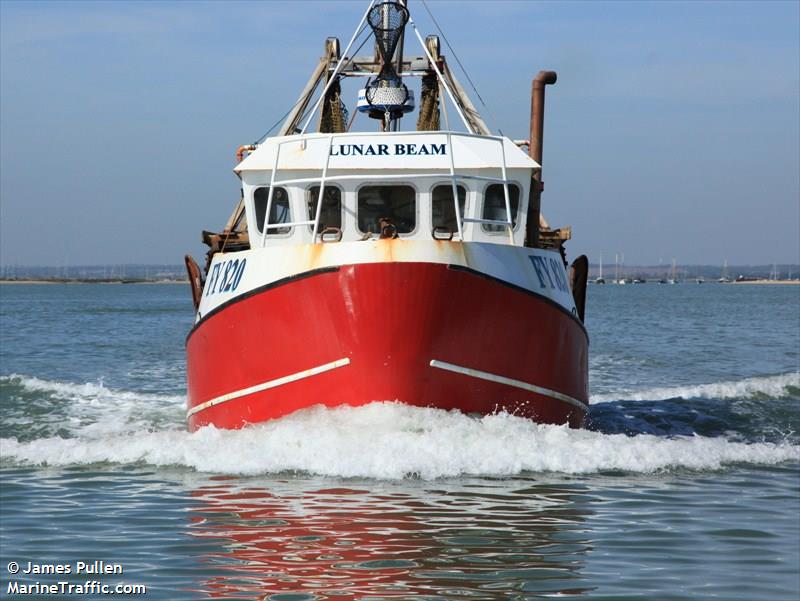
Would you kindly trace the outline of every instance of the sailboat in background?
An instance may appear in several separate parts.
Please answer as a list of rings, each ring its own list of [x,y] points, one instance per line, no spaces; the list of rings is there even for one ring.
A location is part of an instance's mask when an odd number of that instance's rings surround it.
[[[619,254],[615,254],[615,274],[614,283],[616,284],[623,285],[627,283],[623,277],[621,277],[621,272],[623,271],[624,261],[624,252],[621,257],[621,259]]]
[[[594,281],[595,284],[604,284],[606,283],[604,278],[603,277],[603,265],[602,254],[600,254],[599,261],[599,275]]]
[[[724,262],[723,268],[721,276],[718,280],[719,283],[729,283],[732,281],[731,280],[728,274],[728,263],[727,258]]]
[[[617,284],[625,285],[634,283],[633,279],[625,276],[624,261],[624,253],[622,253],[620,259],[620,276],[617,280]]]
[[[677,284],[678,282],[676,275],[676,261],[674,257],[672,260],[671,276],[669,280],[668,281],[669,284]]]

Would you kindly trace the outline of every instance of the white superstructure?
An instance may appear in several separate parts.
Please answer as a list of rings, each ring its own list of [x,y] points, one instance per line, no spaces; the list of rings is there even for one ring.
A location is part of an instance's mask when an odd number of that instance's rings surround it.
[[[532,173],[540,166],[508,138],[449,132],[404,132],[398,133],[311,134],[269,138],[234,169],[241,176],[251,248],[318,242],[324,229],[338,229],[337,241],[353,241],[380,235],[375,219],[385,218],[396,226],[398,237],[429,240],[433,238],[523,245]],[[314,212],[321,188],[324,200],[319,216]]]

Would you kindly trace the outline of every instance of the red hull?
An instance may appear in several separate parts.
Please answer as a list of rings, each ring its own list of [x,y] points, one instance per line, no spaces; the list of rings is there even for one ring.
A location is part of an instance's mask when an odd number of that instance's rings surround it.
[[[399,401],[411,405],[486,414],[502,409],[544,423],[582,425],[588,396],[587,334],[577,319],[545,298],[470,271],[439,264],[390,262],[353,265],[307,274],[249,293],[206,316],[195,328],[187,341],[190,430],[211,424],[221,428],[234,428],[275,418],[315,404],[359,406],[374,401]],[[432,360],[500,376],[501,383],[432,366]],[[339,366],[281,384],[282,378],[337,361]]]

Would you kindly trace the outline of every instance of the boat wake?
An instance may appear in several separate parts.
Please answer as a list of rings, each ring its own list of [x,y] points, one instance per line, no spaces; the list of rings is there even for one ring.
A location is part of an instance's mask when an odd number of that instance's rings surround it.
[[[765,378],[761,390],[750,379],[740,383],[750,396],[707,399],[701,411],[690,405],[683,409],[672,400],[605,402],[592,409],[590,430],[541,425],[504,413],[476,419],[456,412],[411,407],[391,402],[375,403],[364,407],[327,409],[319,405],[278,420],[237,431],[226,431],[208,427],[191,434],[184,430],[184,398],[113,390],[101,384],[68,384],[15,375],[0,378],[0,384],[5,410],[0,441],[0,455],[3,466],[66,466],[110,463],[127,465],[178,466],[205,472],[246,475],[299,472],[330,476],[393,479],[412,477],[430,479],[468,475],[512,475],[524,472],[552,472],[579,474],[613,471],[648,473],[680,469],[717,470],[732,464],[774,464],[800,461],[800,442],[792,431],[780,435],[761,423],[762,430],[744,430],[742,424],[750,421],[747,413],[780,405],[797,420],[797,374]],[[646,415],[658,415],[662,430],[646,420]],[[687,415],[699,416],[692,431]],[[703,427],[704,420],[720,424],[710,429]],[[668,399],[679,399],[678,394],[664,392]],[[630,413],[649,404],[646,412]],[[776,379],[786,382],[780,390]],[[730,387],[731,383],[707,386]],[[780,419],[773,409],[769,416]],[[777,391],[767,402],[762,399]]]
[[[591,396],[591,404],[622,400],[645,400],[649,401],[673,399],[677,398],[690,399],[704,398],[721,400],[750,398],[761,399],[792,397],[800,397],[800,371],[785,374],[763,377],[756,377],[735,381],[690,386],[649,388],[636,391],[624,391],[611,394],[600,394]]]

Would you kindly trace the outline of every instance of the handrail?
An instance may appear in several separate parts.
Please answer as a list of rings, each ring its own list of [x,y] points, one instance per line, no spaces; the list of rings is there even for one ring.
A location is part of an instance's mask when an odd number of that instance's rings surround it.
[[[261,239],[261,246],[262,248],[266,246],[267,233],[270,228],[269,220],[274,190],[275,174],[276,174],[279,160],[281,145],[280,143],[276,149],[275,158],[271,174],[269,191],[268,192],[268,198],[264,221],[264,227]]]
[[[324,197],[325,181],[330,159],[330,153],[333,143],[333,135],[330,135],[329,140],[328,150],[324,167],[321,175],[320,186],[315,214],[314,225],[312,235],[312,243],[316,243],[319,221],[321,213],[321,209]]]
[[[455,172],[454,157],[451,132],[447,132],[447,142],[452,151],[449,153],[450,163],[450,172],[455,215],[459,238],[462,242],[464,239],[462,218],[459,205],[457,185]]]
[[[354,175],[350,174],[334,175],[330,175],[326,177],[326,181],[371,180],[406,180],[436,177],[442,177],[444,174],[434,172],[424,173],[418,173],[390,174],[362,174]],[[319,182],[320,177],[305,177],[303,178],[293,178],[276,181],[274,185],[289,185]],[[457,174],[458,180],[469,180],[484,181],[496,183],[503,183],[505,180],[496,177],[461,174]],[[511,184],[515,183],[515,180],[507,180],[507,183]]]
[[[455,137],[477,138],[497,141],[507,139],[506,137],[495,135],[486,135],[478,133],[454,131],[452,130],[437,130],[433,131],[425,130],[409,130],[411,131],[389,132],[370,132],[360,131],[340,132],[332,134],[328,133],[313,132],[302,134],[297,134],[282,136],[274,136],[285,138],[278,143],[296,142],[302,143],[310,139],[319,138],[326,138],[333,134],[336,138],[347,137],[361,137],[377,135],[420,136],[445,135],[449,133]]]
[[[464,218],[464,222],[477,223],[495,225],[508,226],[509,221],[505,220],[495,220],[480,218]]]
[[[316,222],[313,220],[307,220],[309,221],[293,222],[278,222],[265,226],[265,229],[270,229],[289,228],[297,226],[312,225]]]
[[[506,163],[505,146],[501,141],[502,163],[502,174],[504,182],[503,185],[505,202],[507,214],[509,238],[512,246],[514,242],[513,229],[513,222],[511,214],[509,193],[507,181]]]

